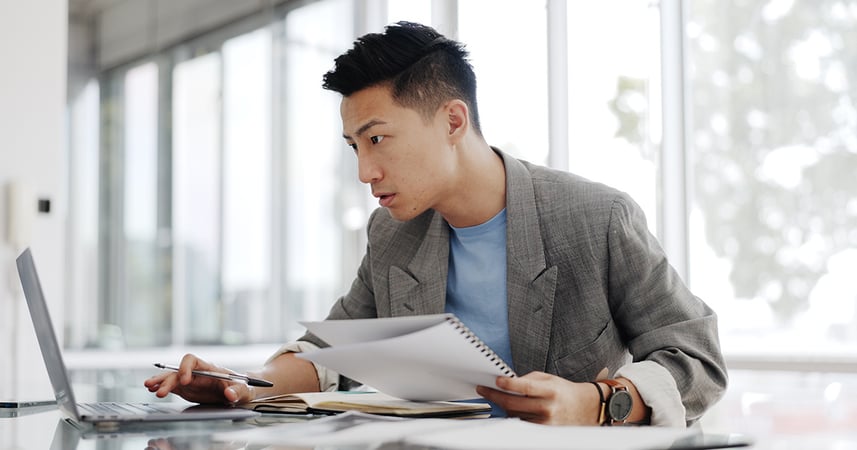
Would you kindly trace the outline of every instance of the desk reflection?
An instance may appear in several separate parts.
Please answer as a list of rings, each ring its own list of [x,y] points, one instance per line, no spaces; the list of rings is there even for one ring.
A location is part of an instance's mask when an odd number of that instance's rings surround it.
[[[266,417],[236,422],[226,421],[180,422],[157,424],[152,423],[130,424],[123,424],[119,429],[104,431],[93,428],[79,428],[63,418],[53,419],[56,421],[53,438],[50,446],[50,450],[143,450],[195,450],[202,449],[221,450],[254,449],[259,447],[249,446],[242,442],[226,442],[213,440],[212,436],[216,433],[264,427],[270,425],[294,422],[304,422],[309,419],[302,417]],[[25,445],[19,448],[36,448]],[[293,447],[297,450],[310,447]]]
[[[126,424],[116,430],[100,431],[94,428],[81,429],[67,421],[57,409],[44,412],[30,413],[14,416],[0,417],[0,448],[27,450],[61,449],[76,450],[145,449],[172,450],[219,449],[274,450],[279,449],[298,450],[302,449],[349,450],[367,449],[380,450],[424,450],[428,447],[398,442],[367,445],[321,445],[330,429],[322,429],[322,423],[315,423],[311,426],[294,428],[310,438],[311,445],[306,446],[262,445],[263,441],[244,438],[248,435],[256,436],[270,434],[282,439],[284,431],[273,427],[286,423],[304,423],[312,419],[301,416],[266,415],[258,418],[240,422],[222,421]],[[816,435],[787,434],[771,436],[758,440],[749,448],[755,450],[804,450],[808,448],[823,450],[857,450],[857,429],[848,432]],[[388,428],[385,424],[382,435]],[[467,446],[455,445],[461,449]],[[706,446],[692,446],[699,449]],[[376,439],[381,437],[373,434]]]

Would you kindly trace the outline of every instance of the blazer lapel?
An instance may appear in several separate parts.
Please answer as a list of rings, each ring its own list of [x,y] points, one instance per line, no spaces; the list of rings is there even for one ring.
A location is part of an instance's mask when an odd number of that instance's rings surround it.
[[[416,252],[406,268],[391,266],[389,270],[389,287],[392,316],[400,316],[444,313],[448,266],[449,244],[448,245],[449,230],[445,222],[440,214],[434,213],[427,228],[425,236]]]
[[[506,169],[507,251],[507,295],[509,328],[514,367],[517,373],[524,374],[536,370],[545,371],[550,342],[553,306],[557,277],[557,267],[546,267],[544,247],[540,230],[540,222],[535,203],[535,195],[530,173],[520,161],[498,151],[503,158]]]

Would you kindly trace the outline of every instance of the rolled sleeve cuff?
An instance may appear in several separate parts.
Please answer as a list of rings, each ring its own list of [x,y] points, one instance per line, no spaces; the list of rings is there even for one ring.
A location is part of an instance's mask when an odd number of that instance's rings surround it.
[[[322,366],[318,365],[313,362],[319,381],[319,386],[321,391],[334,391],[338,389],[339,385],[339,374]],[[307,341],[294,341],[296,342],[287,343],[282,346],[264,363],[267,364],[284,353],[300,353],[320,349],[317,345]]]
[[[651,425],[686,428],[686,412],[681,397],[674,379],[667,369],[652,361],[642,361],[622,366],[614,376],[626,378],[632,382],[646,405],[651,408]]]

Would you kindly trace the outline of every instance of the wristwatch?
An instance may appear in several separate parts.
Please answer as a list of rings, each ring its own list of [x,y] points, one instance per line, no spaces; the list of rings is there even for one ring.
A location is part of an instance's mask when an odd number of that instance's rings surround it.
[[[614,379],[606,379],[598,381],[605,383],[611,388],[611,392],[606,400],[606,417],[603,425],[607,426],[620,425],[626,422],[631,413],[633,405],[633,400],[631,395],[626,386]]]

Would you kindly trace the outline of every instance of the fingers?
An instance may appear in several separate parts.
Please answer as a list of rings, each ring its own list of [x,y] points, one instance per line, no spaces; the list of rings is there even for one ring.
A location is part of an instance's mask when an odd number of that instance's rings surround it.
[[[515,417],[519,417],[526,420],[532,420],[544,414],[543,411],[544,400],[536,397],[529,397],[511,394],[483,386],[477,386],[477,393],[504,410],[510,416]]]
[[[157,397],[162,398],[169,394],[177,384],[178,376],[175,372],[162,372],[149,378],[144,381],[144,386],[151,392],[155,392]]]
[[[148,388],[150,392],[154,392],[161,383],[166,377],[168,373],[161,373],[154,375],[144,381],[144,386]]]
[[[541,372],[531,372],[524,376],[520,377],[498,377],[496,381],[497,387],[503,390],[520,394],[527,397],[553,397],[553,388],[554,376]]]
[[[227,402],[231,404],[247,403],[251,401],[255,398],[254,387],[241,383],[237,383],[230,385],[224,389],[224,396]]]
[[[162,398],[166,397],[169,393],[173,391],[179,384],[179,377],[177,373],[168,373],[157,385],[154,391],[157,397]]]
[[[503,391],[482,386],[477,387],[477,393],[499,406],[510,416],[538,423],[563,423],[563,411],[570,398],[568,396],[571,383],[556,376],[540,372],[532,372],[524,376],[513,378],[499,377],[496,381],[497,387]]]
[[[211,368],[202,366],[208,366],[208,364],[192,354],[185,354],[180,363],[178,372],[180,385],[187,385],[191,383],[193,379],[192,371],[197,369],[204,370],[208,370]]]
[[[158,397],[163,398],[172,393],[178,395],[187,400],[198,403],[235,403],[248,398],[250,394],[246,388],[241,387],[242,383],[235,383],[234,385],[229,382],[208,377],[194,376],[193,370],[202,370],[228,372],[201,359],[192,354],[186,354],[182,359],[177,371],[166,371],[155,375],[144,381],[144,386]]]

